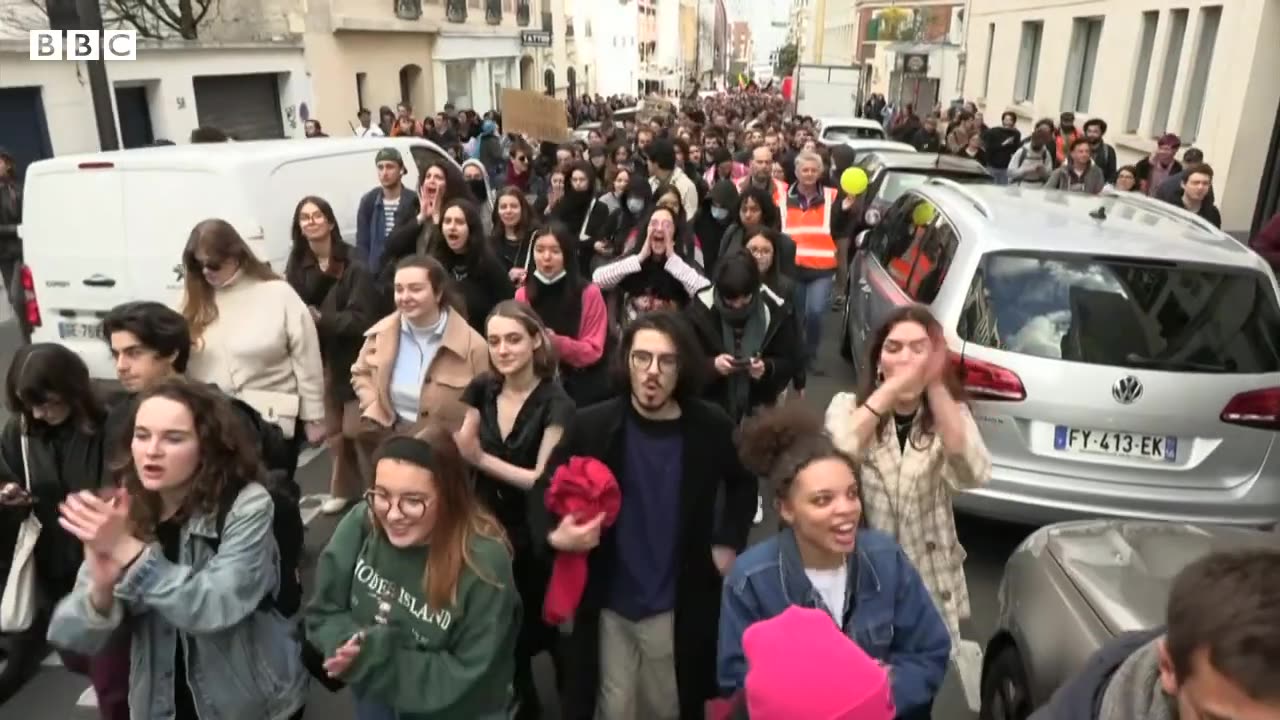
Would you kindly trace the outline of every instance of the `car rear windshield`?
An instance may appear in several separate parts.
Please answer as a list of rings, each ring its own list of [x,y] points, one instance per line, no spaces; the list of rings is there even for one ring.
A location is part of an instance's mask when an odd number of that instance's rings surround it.
[[[894,202],[906,192],[922,185],[929,179],[933,177],[942,177],[963,184],[989,184],[993,182],[992,178],[986,175],[970,173],[954,172],[932,168],[915,171],[895,170],[889,171],[880,186],[876,200],[889,205]]]
[[[1103,256],[1060,255],[1050,256],[1005,252],[984,255],[966,298],[958,329],[962,339],[988,347],[1034,356],[1103,365],[1173,371],[1252,374],[1280,371],[1280,310],[1269,279],[1255,270]]]
[[[829,126],[823,129],[823,139],[835,142],[842,142],[857,139],[881,139],[885,137],[883,130],[877,128],[853,126]]]

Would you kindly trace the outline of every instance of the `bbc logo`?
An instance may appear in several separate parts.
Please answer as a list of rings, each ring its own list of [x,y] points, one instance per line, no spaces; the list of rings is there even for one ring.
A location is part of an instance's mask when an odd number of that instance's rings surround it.
[[[74,30],[64,32],[55,30],[32,30],[29,39],[31,60],[58,60],[81,61],[112,60],[136,60],[136,30],[106,30],[102,31]]]

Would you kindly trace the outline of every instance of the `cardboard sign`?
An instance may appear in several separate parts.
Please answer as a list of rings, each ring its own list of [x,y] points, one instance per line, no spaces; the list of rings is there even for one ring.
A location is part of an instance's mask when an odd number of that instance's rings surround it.
[[[563,100],[534,91],[504,88],[501,99],[503,131],[523,133],[538,141],[564,142],[570,140],[565,104]]]

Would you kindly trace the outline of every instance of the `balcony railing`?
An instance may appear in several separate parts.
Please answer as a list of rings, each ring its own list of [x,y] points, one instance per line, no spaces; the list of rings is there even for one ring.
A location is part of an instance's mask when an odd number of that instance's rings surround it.
[[[502,8],[502,0],[485,0],[485,14],[486,22],[491,25],[496,25],[501,24],[503,11]]]
[[[517,0],[516,9],[516,14],[517,24],[522,27],[528,27],[531,21],[531,10],[529,0]]]
[[[467,20],[467,0],[446,0],[446,18],[449,22],[460,23],[465,23]]]

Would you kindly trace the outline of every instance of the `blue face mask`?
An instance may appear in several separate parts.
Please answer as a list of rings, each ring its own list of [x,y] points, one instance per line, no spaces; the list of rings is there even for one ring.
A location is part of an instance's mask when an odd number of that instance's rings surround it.
[[[717,221],[726,219],[729,215],[728,209],[713,206],[711,209],[711,216]]]

